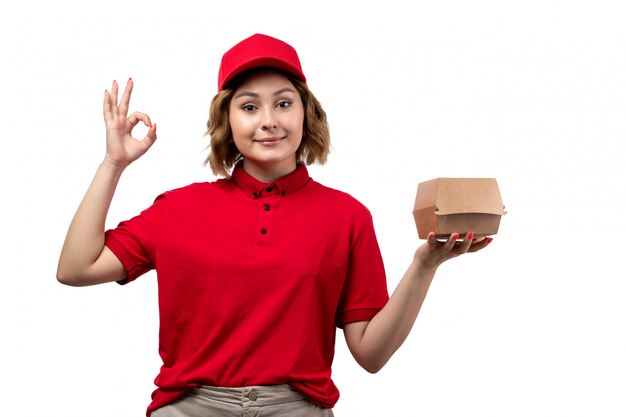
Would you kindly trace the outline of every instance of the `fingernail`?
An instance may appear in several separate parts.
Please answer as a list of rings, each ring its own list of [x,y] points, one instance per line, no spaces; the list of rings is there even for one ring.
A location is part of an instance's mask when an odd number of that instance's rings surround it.
[[[129,77],[128,82],[132,82],[132,78]]]
[[[474,232],[471,232],[467,234],[467,238],[468,240],[472,240],[474,237]]]
[[[452,240],[453,239],[455,240],[459,238],[459,234],[458,233],[454,233],[452,236]]]
[[[487,240],[487,242],[488,244],[492,242],[493,240],[493,238],[489,237]]]

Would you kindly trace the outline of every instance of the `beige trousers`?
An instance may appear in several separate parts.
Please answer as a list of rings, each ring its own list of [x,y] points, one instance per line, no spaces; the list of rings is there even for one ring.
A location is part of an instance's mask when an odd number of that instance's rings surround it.
[[[257,386],[238,388],[225,388],[202,386],[192,390],[180,400],[156,410],[149,417],[333,417],[332,409],[327,409],[311,403],[299,393],[286,384],[271,386]]]

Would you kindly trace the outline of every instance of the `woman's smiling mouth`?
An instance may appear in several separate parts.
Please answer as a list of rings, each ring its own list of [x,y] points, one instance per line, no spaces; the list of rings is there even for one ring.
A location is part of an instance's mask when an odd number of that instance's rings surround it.
[[[266,137],[268,138],[257,139],[253,141],[256,142],[260,144],[265,146],[269,146],[277,144],[281,142],[284,138],[285,137]]]

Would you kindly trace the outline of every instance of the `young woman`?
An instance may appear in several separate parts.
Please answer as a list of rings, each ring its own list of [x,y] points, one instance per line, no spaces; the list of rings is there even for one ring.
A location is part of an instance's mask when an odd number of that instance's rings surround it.
[[[384,269],[369,210],[348,194],[320,185],[308,176],[306,164],[325,162],[331,144],[324,109],[309,90],[296,51],[286,42],[258,33],[242,41],[224,54],[218,77],[218,93],[212,101],[207,133],[211,136],[210,168],[225,178],[165,192],[146,210],[112,230],[104,231],[106,215],[117,184],[125,168],[151,148],[157,136],[157,127],[145,113],[128,113],[133,81],[129,80],[119,101],[117,82],[104,95],[107,152],[71,224],[61,253],[57,276],[66,285],[83,286],[115,281],[124,285],[152,269],[157,270],[160,314],[159,350],[163,363],[147,413],[149,417],[255,415],[262,410],[264,416],[328,416],[340,395],[331,378],[336,326],[343,330],[347,344],[356,361],[369,372],[378,372],[405,340],[417,316],[438,266],[457,255],[484,249],[492,239],[475,239],[469,232],[461,242],[457,233],[444,243],[436,240],[433,232],[418,250],[391,298],[388,294]],[[139,121],[151,128],[141,142],[130,135]]]

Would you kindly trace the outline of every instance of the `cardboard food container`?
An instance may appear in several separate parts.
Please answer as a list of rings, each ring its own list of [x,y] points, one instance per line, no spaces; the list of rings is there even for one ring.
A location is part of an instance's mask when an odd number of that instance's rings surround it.
[[[496,179],[492,178],[437,178],[418,184],[413,214],[420,239],[426,239],[430,232],[435,232],[437,238],[447,238],[453,233],[458,233],[462,236],[469,232],[473,231],[476,237],[495,235],[498,231],[501,217],[506,214]]]

